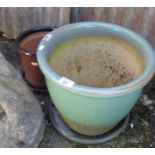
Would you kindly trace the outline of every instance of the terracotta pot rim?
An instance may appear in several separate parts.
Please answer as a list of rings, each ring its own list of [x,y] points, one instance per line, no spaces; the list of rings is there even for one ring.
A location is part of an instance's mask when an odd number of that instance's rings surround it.
[[[26,52],[28,56],[36,56],[36,53],[33,51],[29,51],[21,47],[20,44],[24,38],[25,38],[29,35],[34,34],[40,32],[49,31],[49,32],[54,30],[56,27],[42,25],[40,26],[34,27],[25,31],[19,35],[16,39],[15,43],[17,47],[20,51],[21,52],[25,54]]]

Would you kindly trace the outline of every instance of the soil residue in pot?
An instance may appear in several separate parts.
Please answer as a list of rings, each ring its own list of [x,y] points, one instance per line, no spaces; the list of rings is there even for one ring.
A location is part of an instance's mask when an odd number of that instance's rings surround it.
[[[56,48],[49,57],[49,65],[55,72],[61,76],[64,76],[76,82],[76,83],[88,86],[102,88],[112,87],[120,85],[125,84],[135,79],[143,73],[144,67],[144,61],[141,55],[126,43],[122,41],[111,38],[95,36],[84,36],[86,37],[81,37],[66,41],[62,43]]]

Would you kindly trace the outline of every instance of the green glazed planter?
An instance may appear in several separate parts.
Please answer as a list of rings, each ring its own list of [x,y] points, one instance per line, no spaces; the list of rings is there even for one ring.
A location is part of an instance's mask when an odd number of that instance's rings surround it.
[[[45,36],[42,40],[38,48],[37,55],[38,62],[41,69],[46,79],[46,83],[51,97],[57,109],[66,123],[74,130],[82,134],[87,135],[97,135],[105,133],[111,129],[125,117],[126,117],[135,104],[141,93],[142,89],[149,81],[152,77],[154,73],[155,61],[153,50],[146,40],[136,33],[132,31],[117,25],[105,23],[95,22],[82,22],[80,23],[70,24],[57,29],[50,33]],[[124,40],[140,52],[140,53],[144,58],[145,63],[145,67],[144,71],[141,76],[134,80],[126,84],[110,88],[97,88],[80,85],[64,77],[61,77],[52,70],[49,66],[47,60],[49,55],[57,45],[66,40],[79,36],[84,36],[86,35],[99,35],[115,37]]]

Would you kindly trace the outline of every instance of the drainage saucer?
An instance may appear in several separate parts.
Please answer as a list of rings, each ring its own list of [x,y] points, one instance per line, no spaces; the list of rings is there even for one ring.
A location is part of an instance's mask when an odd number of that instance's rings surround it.
[[[94,144],[103,143],[108,141],[114,138],[119,136],[125,129],[127,126],[129,119],[129,115],[127,116],[121,121],[112,129],[106,133],[101,135],[95,136],[88,136],[80,134],[74,131],[70,128],[68,126],[63,120],[60,115],[52,103],[52,106],[50,103],[49,108],[49,112],[51,121],[56,130],[66,138],[69,140],[79,143],[84,144]]]

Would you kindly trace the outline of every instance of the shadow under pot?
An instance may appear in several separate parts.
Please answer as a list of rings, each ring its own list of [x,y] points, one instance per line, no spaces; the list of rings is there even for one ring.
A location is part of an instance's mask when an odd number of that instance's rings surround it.
[[[51,31],[54,29],[49,26],[43,26],[39,27],[36,27],[28,30],[24,32],[17,38],[16,42],[18,47],[18,51],[20,56],[22,66],[25,78],[28,83],[32,88],[41,89],[45,89],[46,87],[45,83],[44,76],[40,70],[40,68],[39,68],[36,56],[36,50],[39,44],[43,37]]]

